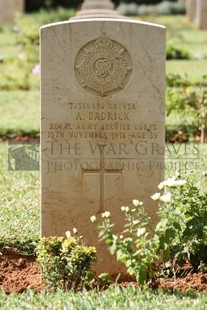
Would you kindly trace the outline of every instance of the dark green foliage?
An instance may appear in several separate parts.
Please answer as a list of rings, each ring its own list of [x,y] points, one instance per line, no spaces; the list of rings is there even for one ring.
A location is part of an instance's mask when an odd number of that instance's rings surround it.
[[[20,254],[20,255],[31,256],[29,255],[34,255],[34,251],[37,245],[38,241],[30,240],[23,241],[15,240],[7,240],[3,238],[1,238],[0,243],[0,250],[9,250],[14,251]]]
[[[26,10],[27,12],[36,11],[42,8],[54,8],[58,7],[75,8],[79,7],[83,2],[83,0],[26,0],[25,7],[26,5]],[[112,0],[112,1],[116,6],[122,2],[127,3],[135,3],[139,5],[144,4],[148,5],[151,4],[151,5],[156,4],[162,2],[162,0]],[[168,0],[171,2],[176,2],[176,0]]]
[[[25,7],[26,11],[29,12],[33,12],[38,10],[42,8],[54,8],[61,7],[72,8],[76,8],[82,4],[83,0],[44,0],[26,0]]]
[[[191,81],[189,77],[187,76],[182,77],[180,74],[175,74],[171,73],[166,76],[166,82],[167,86],[172,87],[186,87],[191,85]]]
[[[190,59],[190,55],[189,51],[188,51],[184,49],[180,49],[171,44],[167,44],[166,49],[166,56],[167,60],[178,59]]]
[[[87,282],[93,274],[90,268],[90,264],[96,260],[96,251],[94,247],[88,247],[82,244],[79,244],[77,240],[73,237],[69,236],[68,238],[58,237],[54,237],[42,238],[39,243],[36,249],[37,257],[37,261],[40,265],[45,283],[49,285],[54,288],[61,288],[66,289],[77,288],[79,284],[85,286],[88,284]]]

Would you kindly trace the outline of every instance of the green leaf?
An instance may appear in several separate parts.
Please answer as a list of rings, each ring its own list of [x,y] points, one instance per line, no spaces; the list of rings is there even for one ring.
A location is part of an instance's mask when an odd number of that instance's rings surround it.
[[[123,252],[122,249],[118,249],[120,250],[117,250],[117,260],[121,260],[122,256],[123,256]]]

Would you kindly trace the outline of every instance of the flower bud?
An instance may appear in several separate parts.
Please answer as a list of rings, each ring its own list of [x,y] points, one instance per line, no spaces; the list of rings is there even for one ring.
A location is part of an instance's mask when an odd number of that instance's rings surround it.
[[[91,222],[93,223],[97,221],[97,219],[95,215],[94,215],[90,217]]]

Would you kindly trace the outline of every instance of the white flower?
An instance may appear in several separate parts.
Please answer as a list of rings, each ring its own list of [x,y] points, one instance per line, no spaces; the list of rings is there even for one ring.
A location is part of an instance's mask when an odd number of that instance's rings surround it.
[[[122,239],[125,237],[122,235],[120,235],[119,238]]]
[[[171,193],[167,192],[169,193],[167,193],[164,195],[160,196],[159,200],[160,199],[162,201],[168,203],[166,202],[170,202],[171,198]]]
[[[181,186],[185,185],[187,181],[185,180],[177,180],[176,183],[177,181],[177,186]]]
[[[185,183],[186,185],[186,180],[176,180],[176,177],[174,177],[169,179],[168,179],[160,183],[158,186],[159,189],[163,189],[165,185],[166,186],[170,187],[183,186]]]
[[[121,210],[124,212],[129,212],[130,210],[128,206],[127,207],[123,206],[122,205]]]
[[[139,207],[137,206],[142,206],[143,204],[144,203],[138,200],[135,199],[133,200],[132,201],[134,205],[134,206]]]
[[[146,231],[146,229],[144,228],[139,228],[137,231],[137,236],[139,237],[145,233]]]
[[[161,191],[164,187],[164,185],[162,181],[158,186],[158,187]]]
[[[122,206],[121,209],[124,213],[125,210],[125,206]]]
[[[77,228],[74,227],[73,229],[73,233],[76,234],[77,234],[78,231]]]
[[[66,231],[65,234],[67,238],[70,238],[71,236],[71,232],[70,231]]]
[[[112,214],[108,211],[106,211],[102,214],[102,218],[109,218],[111,215]]]
[[[133,220],[135,221],[132,221],[133,225],[135,225],[139,223],[141,221],[137,220]]]
[[[90,217],[90,219],[92,223],[96,222],[97,219],[95,215],[94,215]]]
[[[161,194],[159,193],[156,193],[150,197],[155,201],[159,200]]]

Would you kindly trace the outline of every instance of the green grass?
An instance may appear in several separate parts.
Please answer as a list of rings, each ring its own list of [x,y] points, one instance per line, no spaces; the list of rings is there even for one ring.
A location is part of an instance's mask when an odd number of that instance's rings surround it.
[[[201,61],[195,60],[170,60],[166,62],[166,73],[169,74],[171,73],[176,74],[180,74],[183,78],[186,74],[189,78],[193,77],[193,81],[194,80],[198,82],[202,80],[202,77],[205,73],[205,68],[207,64],[207,60],[199,60]]]
[[[8,145],[5,143],[0,144],[0,161],[1,165],[0,172],[0,190],[1,202],[0,223],[1,221],[0,230],[0,242],[12,243],[17,240],[21,243],[26,243],[31,240],[35,240],[39,239],[40,223],[40,208],[39,187],[40,189],[39,180],[39,171],[14,171],[8,170]]]
[[[51,293],[43,292],[36,294],[30,290],[26,293],[22,294],[12,294],[8,296],[2,292],[0,295],[0,308],[3,310],[11,310],[30,309],[35,310],[54,309],[61,310],[65,309],[72,310],[106,310],[110,309],[117,310],[127,310],[125,309],[136,310],[140,309],[145,310],[152,310],[156,309],[169,310],[177,309],[176,310],[190,310],[206,309],[207,299],[206,295],[202,294],[176,294],[172,295],[158,291],[153,292],[150,291],[142,293],[137,289],[133,287],[122,288],[114,287],[104,291],[100,291],[98,292],[94,291],[74,293],[75,292],[65,292],[59,291]]]
[[[17,133],[22,131],[27,132],[38,132],[40,127],[40,96],[39,91],[15,91],[11,92],[5,91],[0,91],[0,112],[1,118],[0,129],[0,133],[14,132]]]

